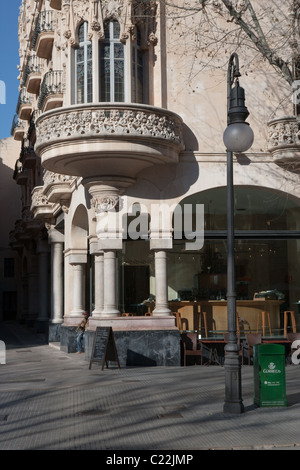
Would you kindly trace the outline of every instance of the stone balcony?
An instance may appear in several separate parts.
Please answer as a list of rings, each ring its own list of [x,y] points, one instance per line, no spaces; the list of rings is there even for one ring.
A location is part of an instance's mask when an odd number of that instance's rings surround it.
[[[179,155],[184,148],[182,134],[182,121],[179,116],[168,110],[146,105],[116,103],[98,103],[100,104],[75,105],[68,107],[63,107],[43,113],[36,120],[36,140],[35,151],[41,157],[44,168],[54,172],[66,175],[79,176],[86,179],[117,178],[125,178],[132,183],[140,171],[157,164],[174,163],[178,161]]]
[[[26,138],[25,142],[23,139],[23,143],[19,159],[22,164],[23,169],[30,169],[34,168],[37,163],[38,158],[37,158],[33,148],[28,142]]]
[[[22,185],[26,185],[28,181],[28,171],[25,167],[24,169],[22,162],[18,159],[15,164],[15,170],[14,168],[13,178],[16,182],[17,184]]]
[[[26,123],[23,120],[19,119],[18,115],[15,115],[13,119],[13,121],[11,129],[11,134],[16,141],[22,141],[24,136],[25,131],[27,127]]]
[[[20,92],[17,105],[16,112],[21,120],[29,120],[32,112],[33,106],[31,97],[28,93],[26,89],[27,88],[22,88]]]
[[[41,74],[41,59],[35,55],[30,55],[27,60],[23,80],[23,84],[27,90],[28,93],[37,94],[39,90],[42,75]]]
[[[284,117],[272,120],[268,122],[268,151],[272,154],[274,162],[280,166],[292,171],[297,170],[300,166],[300,120],[295,116],[282,116]]]
[[[38,103],[38,107],[41,112],[45,112],[52,109],[62,106],[63,100],[62,82],[63,76],[63,72],[59,70],[55,71],[50,71],[46,73],[43,79],[40,90],[40,94]]]
[[[68,207],[69,201],[71,197],[72,192],[74,183],[77,178],[69,175],[64,175],[55,173],[45,170],[44,175],[44,180],[43,193],[47,198],[49,202],[54,203],[60,203],[63,207]]]
[[[43,187],[35,187],[32,192],[31,205],[30,209],[35,219],[52,219],[54,210],[54,204],[49,202],[47,197],[43,193]]]
[[[41,58],[48,59],[51,57],[53,44],[54,40],[54,30],[53,11],[41,11],[38,16],[34,32],[32,39],[31,46],[35,51],[37,56]]]

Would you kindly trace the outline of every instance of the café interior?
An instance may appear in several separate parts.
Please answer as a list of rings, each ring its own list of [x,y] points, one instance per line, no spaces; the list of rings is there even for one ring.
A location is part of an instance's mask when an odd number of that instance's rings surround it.
[[[235,257],[236,279],[236,312],[237,334],[246,344],[253,335],[257,335],[252,341],[271,341],[291,343],[289,334],[299,334],[300,276],[300,211],[299,202],[294,200],[289,194],[259,187],[242,187],[235,187]],[[192,334],[196,335],[198,347],[200,342],[218,340],[223,341],[227,333],[227,313],[226,290],[227,285],[226,220],[226,187],[221,187],[188,196],[181,204],[204,204],[204,244],[200,250],[186,250],[185,239],[173,240],[173,248],[168,251],[168,294],[169,308],[176,317],[177,326],[183,338]],[[134,315],[150,315],[154,306],[155,292],[153,255],[146,240],[133,241],[127,240],[120,258],[120,275],[121,311],[125,312],[132,311]]]

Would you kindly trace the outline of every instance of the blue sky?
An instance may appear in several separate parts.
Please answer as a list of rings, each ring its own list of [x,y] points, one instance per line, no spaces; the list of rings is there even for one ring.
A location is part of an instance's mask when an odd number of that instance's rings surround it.
[[[21,4],[21,0],[10,0],[5,2],[5,6],[2,10],[0,17],[0,79],[5,85],[5,104],[3,104],[3,88],[0,86],[0,139],[10,136],[11,128],[12,123],[16,108],[19,92],[18,90],[19,82],[17,78],[19,74],[17,67],[19,63],[18,22],[19,8]]]

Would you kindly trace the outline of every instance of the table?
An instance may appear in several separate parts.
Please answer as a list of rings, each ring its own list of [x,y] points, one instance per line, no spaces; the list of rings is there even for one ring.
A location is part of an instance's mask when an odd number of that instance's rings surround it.
[[[169,301],[169,307],[171,311],[180,313],[181,317],[182,330],[195,330],[200,331],[207,336],[207,331],[211,330],[215,332],[219,330],[227,330],[227,304],[226,300],[204,300],[202,301]],[[237,326],[237,330],[244,333],[252,333],[262,329],[264,325],[260,325],[262,318],[261,311],[268,312],[268,317],[270,320],[270,325],[272,332],[280,328],[280,305],[284,302],[280,300],[268,300],[260,299],[252,300],[236,300],[236,308],[238,317]]]

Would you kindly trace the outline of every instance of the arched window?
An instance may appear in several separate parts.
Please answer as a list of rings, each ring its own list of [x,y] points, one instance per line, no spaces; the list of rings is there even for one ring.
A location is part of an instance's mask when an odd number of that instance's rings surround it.
[[[100,101],[105,102],[125,102],[125,47],[120,41],[120,24],[115,20],[105,23],[105,39],[100,46]]]
[[[88,23],[84,22],[80,27],[78,32],[79,42],[79,46],[75,52],[75,104],[87,103],[92,102],[92,44],[87,37]]]
[[[146,102],[144,94],[144,54],[141,48],[141,36],[139,28],[136,27],[135,30],[135,36],[134,34],[135,39],[133,43],[132,50],[132,102],[139,103],[144,103]]]

